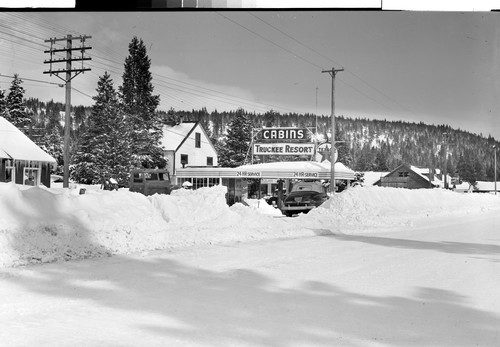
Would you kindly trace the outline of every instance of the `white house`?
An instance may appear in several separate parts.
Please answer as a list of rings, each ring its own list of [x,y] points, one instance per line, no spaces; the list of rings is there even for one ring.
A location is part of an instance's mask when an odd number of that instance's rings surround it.
[[[3,117],[0,117],[0,182],[13,182],[17,184],[39,186],[41,183],[50,188],[50,171],[52,166],[56,165],[56,160],[38,146],[15,126]]]
[[[161,143],[165,151],[164,155],[168,162],[167,167],[173,177],[177,169],[185,167],[213,167],[218,165],[218,159],[216,150],[205,131],[199,122],[184,121],[174,126],[169,126],[165,125],[163,129],[163,137]]]

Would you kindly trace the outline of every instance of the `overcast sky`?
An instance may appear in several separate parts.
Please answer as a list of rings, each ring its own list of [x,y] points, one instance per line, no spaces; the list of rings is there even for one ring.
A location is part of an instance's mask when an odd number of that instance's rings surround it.
[[[192,109],[225,110],[239,108],[260,112],[272,109],[283,112],[330,114],[331,90],[331,77],[321,70],[344,68],[337,75],[335,86],[336,115],[441,124],[500,139],[499,66],[500,14],[487,12],[374,12],[317,10],[319,11],[127,12],[0,12],[0,89],[8,89],[13,74],[18,73],[24,80],[25,96],[64,102],[64,89],[52,84],[38,82],[63,83],[59,78],[42,73],[50,68],[47,63],[49,44],[43,41],[52,37],[61,38],[68,34],[93,36],[86,42],[93,48],[87,51],[92,60],[83,64],[93,70],[73,78],[72,104],[92,105],[98,78],[108,70],[117,88],[122,82],[123,64],[128,52],[128,45],[134,35],[144,40],[151,61],[155,91],[161,98],[160,109]]]

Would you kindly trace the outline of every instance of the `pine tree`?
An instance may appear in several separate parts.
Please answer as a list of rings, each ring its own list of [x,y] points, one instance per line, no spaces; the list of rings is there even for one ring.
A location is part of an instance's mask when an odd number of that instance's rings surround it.
[[[6,101],[5,94],[4,90],[1,90],[0,88],[0,117],[6,117]]]
[[[379,150],[376,155],[373,166],[373,171],[389,171],[389,169],[387,165],[387,158],[383,150]]]
[[[159,104],[159,95],[153,95],[152,75],[150,71],[151,61],[147,54],[143,40],[134,37],[129,45],[129,55],[125,61],[123,79],[123,85],[119,88],[121,100],[123,104],[126,118],[132,130],[132,151],[133,165],[139,167],[153,168],[156,167],[163,168],[166,164],[161,146],[162,131],[163,127],[162,120],[162,115],[155,111]]]
[[[23,82],[18,76],[18,74],[14,74],[14,78],[9,89],[9,93],[6,99],[6,118],[14,125],[19,128],[24,128],[31,124],[31,120],[27,112],[26,107],[24,103],[23,98],[25,91],[21,85]]]
[[[345,133],[340,127],[339,121],[335,125],[336,131],[335,129],[336,137],[336,141],[335,147],[337,151],[337,162],[340,162],[350,167],[353,161],[349,143],[346,137]]]
[[[57,128],[53,128],[43,136],[40,141],[40,147],[44,150],[54,158],[55,158],[57,163],[57,167],[55,171],[56,174],[63,174],[64,156],[63,144],[64,140]]]
[[[471,157],[470,153],[466,152],[465,154],[460,156],[457,166],[457,171],[461,180],[469,183],[470,186],[474,186],[477,182],[477,173],[474,167]]]
[[[130,138],[130,132],[123,112],[118,101],[118,97],[109,74],[107,72],[98,80],[97,95],[93,97],[95,102],[88,120],[89,126],[83,134],[73,161],[72,177],[77,183],[96,184],[101,183],[104,177],[117,179],[120,185],[128,186],[128,178],[131,167]]]
[[[219,144],[218,143],[219,159],[219,165],[225,167],[236,167],[244,164],[249,148],[251,141],[251,136],[253,124],[245,112],[241,108],[236,111],[235,117],[229,122],[226,139]]]

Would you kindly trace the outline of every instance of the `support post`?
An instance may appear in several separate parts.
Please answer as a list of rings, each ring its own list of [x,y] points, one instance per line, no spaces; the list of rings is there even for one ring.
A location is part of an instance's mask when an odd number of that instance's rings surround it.
[[[496,145],[493,146],[494,152],[494,186],[495,196],[497,193],[497,166],[496,149]]]
[[[90,36],[84,36],[74,37],[69,34],[64,38],[52,38],[44,42],[51,42],[51,49],[43,52],[50,53],[50,59],[43,62],[50,65],[49,71],[44,71],[44,74],[53,74],[65,82],[65,121],[63,159],[64,157],[63,174],[63,187],[68,189],[69,185],[70,138],[71,122],[71,80],[79,74],[92,69],[88,68],[84,68],[84,67],[73,69],[72,64],[73,61],[81,61],[83,66],[83,61],[90,60],[92,58],[84,56],[85,50],[93,48],[91,47],[85,46],[85,39],[92,37]],[[66,47],[61,49],[54,49],[54,43],[58,41],[66,41]],[[66,59],[54,59],[54,52],[66,52]],[[53,68],[53,64],[58,63],[65,63],[67,68],[55,70]],[[82,44],[82,47],[72,48],[72,42],[73,40],[80,40]],[[72,57],[72,51],[81,51],[81,57]],[[58,75],[61,73],[65,73],[65,78]]]
[[[63,157],[64,155],[63,178],[63,188],[69,188],[69,168],[70,138],[71,116],[71,57],[72,39],[71,35],[67,35],[67,40],[66,65],[66,73],[65,96],[65,116],[64,139],[64,150]]]
[[[335,77],[337,72],[344,71],[344,69],[336,69],[332,68],[331,70],[323,70],[322,73],[329,73],[331,77],[332,82],[331,93],[331,151],[330,156],[331,166],[330,189],[331,194],[335,194],[335,152],[335,100],[334,96],[335,88]]]

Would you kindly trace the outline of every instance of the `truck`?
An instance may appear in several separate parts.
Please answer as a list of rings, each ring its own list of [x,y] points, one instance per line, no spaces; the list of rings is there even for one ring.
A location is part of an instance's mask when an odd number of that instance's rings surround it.
[[[135,169],[130,172],[129,191],[134,192],[138,192],[143,194],[147,196],[155,194],[170,194],[172,190],[176,188],[171,182],[170,177],[169,171],[165,169]]]

